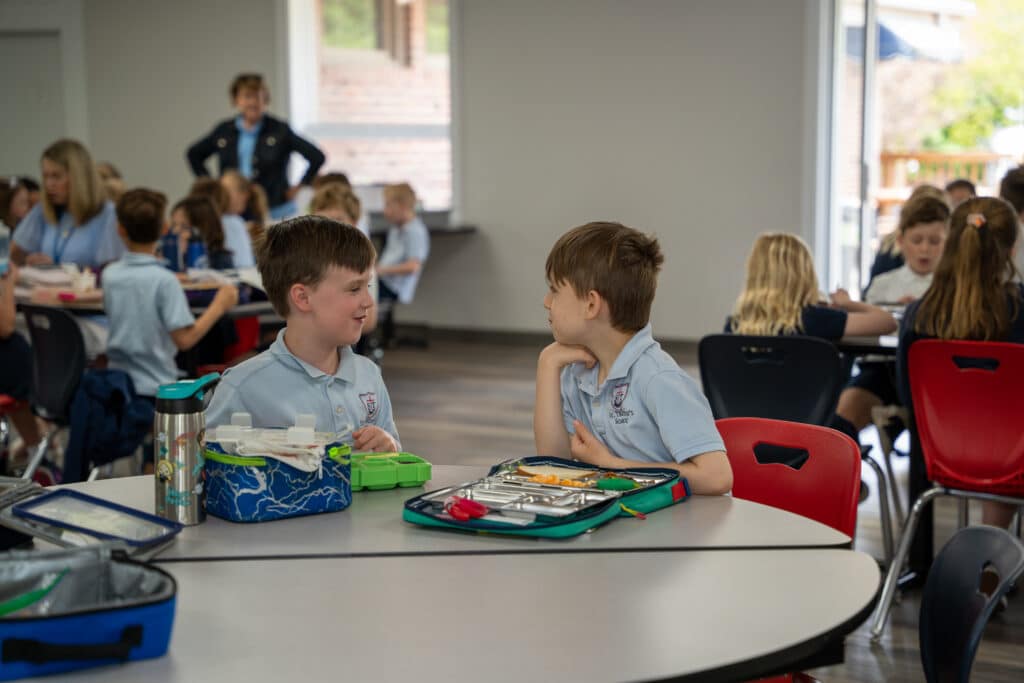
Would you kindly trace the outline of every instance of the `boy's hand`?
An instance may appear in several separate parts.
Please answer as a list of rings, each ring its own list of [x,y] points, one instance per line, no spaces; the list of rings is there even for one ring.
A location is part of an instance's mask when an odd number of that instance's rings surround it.
[[[397,452],[399,448],[397,443],[389,433],[379,427],[373,425],[369,425],[353,431],[354,442],[354,446],[353,450],[359,452],[373,452],[378,453]]]
[[[226,311],[234,307],[238,302],[239,296],[237,288],[233,285],[225,284],[219,287],[212,303],[211,306],[219,306]]]
[[[620,459],[615,457],[578,419],[573,421],[575,433],[570,437],[570,450],[572,457],[580,461],[600,467],[611,468],[617,467],[617,463]]]
[[[554,342],[546,347],[541,353],[539,362],[549,364],[559,369],[576,362],[583,362],[587,368],[592,368],[598,360],[585,347],[565,345],[559,342]]]

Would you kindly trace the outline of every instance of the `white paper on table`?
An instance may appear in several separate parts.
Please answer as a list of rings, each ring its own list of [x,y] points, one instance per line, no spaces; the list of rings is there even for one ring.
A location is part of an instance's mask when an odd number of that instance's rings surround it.
[[[265,292],[259,270],[255,267],[237,269],[237,274],[239,282],[243,283]]]
[[[75,272],[69,272],[71,268],[61,267],[48,267],[44,268],[32,266],[25,266],[19,269],[19,283],[27,286],[72,287],[79,270],[73,266]]]
[[[237,284],[237,278],[232,278],[229,272],[223,272],[212,269],[200,268],[189,268],[187,271],[188,278],[195,282],[214,282],[220,284]]]

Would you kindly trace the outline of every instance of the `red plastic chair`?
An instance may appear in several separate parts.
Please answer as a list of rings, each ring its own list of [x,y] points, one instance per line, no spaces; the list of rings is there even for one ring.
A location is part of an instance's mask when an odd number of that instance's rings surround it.
[[[233,321],[238,340],[236,343],[225,348],[223,360],[229,362],[240,356],[257,348],[260,340],[260,325],[258,316],[248,316],[250,317],[237,318]]]
[[[856,528],[861,466],[860,447],[849,437],[833,429],[800,423],[758,418],[726,418],[715,422],[724,441],[734,477],[733,496],[786,510],[816,520],[853,538]]]
[[[999,342],[949,341],[927,340],[914,343],[909,352],[908,366],[914,418],[928,477],[935,484],[915,501],[906,522],[896,556],[889,568],[881,596],[874,615],[871,632],[873,639],[879,639],[890,609],[898,579],[909,550],[922,511],[937,496],[953,496],[962,499],[979,499],[1024,505],[1024,433],[1019,424],[1024,411],[1024,345]]]

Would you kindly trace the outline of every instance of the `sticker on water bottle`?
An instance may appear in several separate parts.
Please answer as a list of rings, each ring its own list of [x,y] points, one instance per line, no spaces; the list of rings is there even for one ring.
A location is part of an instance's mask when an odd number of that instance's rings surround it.
[[[168,489],[166,493],[165,499],[168,504],[182,507],[186,507],[190,506],[192,493],[191,491],[183,491],[172,489]]]
[[[163,459],[157,463],[155,470],[157,478],[160,482],[165,483],[169,482],[172,478],[174,474],[174,465],[169,460]]]

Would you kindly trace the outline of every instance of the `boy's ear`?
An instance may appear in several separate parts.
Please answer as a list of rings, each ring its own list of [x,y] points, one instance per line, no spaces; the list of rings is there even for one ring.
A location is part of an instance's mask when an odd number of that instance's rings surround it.
[[[311,311],[310,296],[312,292],[309,286],[298,283],[294,283],[289,290],[289,297],[290,309],[294,311],[299,311],[305,313]]]
[[[122,241],[129,242],[129,237],[126,230],[119,221],[117,224],[117,232]]]
[[[589,320],[596,319],[600,314],[605,305],[605,301],[596,290],[589,290],[585,298],[586,305],[585,314],[585,318]]]

